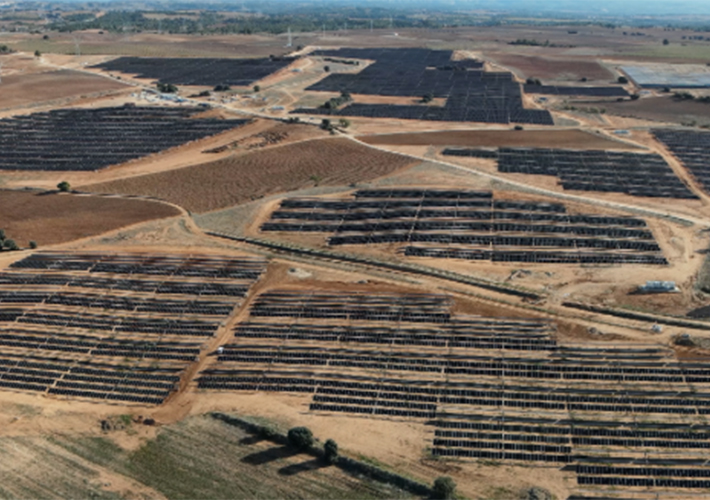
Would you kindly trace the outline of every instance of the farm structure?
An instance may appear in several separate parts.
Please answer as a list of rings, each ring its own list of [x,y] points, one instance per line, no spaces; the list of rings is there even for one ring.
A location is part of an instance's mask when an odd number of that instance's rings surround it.
[[[678,177],[660,155],[605,151],[584,151],[542,148],[511,148],[507,147],[496,150],[448,148],[442,151],[443,155],[463,157],[497,158],[499,172],[557,176],[564,190],[573,190],[622,193],[634,196],[659,197],[685,199],[698,199]]]
[[[594,87],[572,86],[539,85],[533,84],[525,84],[523,88],[525,93],[530,94],[552,95],[571,96],[596,97],[629,97],[629,93],[622,87]]]
[[[144,78],[177,85],[200,86],[215,86],[220,84],[235,86],[249,86],[270,75],[289,66],[296,59],[285,57],[257,58],[242,59],[220,58],[157,58],[122,57],[93,66],[93,67],[107,71],[116,71],[126,74],[135,74],[139,78]]]
[[[710,469],[704,457],[710,446],[710,429],[704,419],[710,412],[710,364],[698,361],[679,361],[668,348],[650,345],[576,344],[559,341],[555,323],[536,318],[503,318],[452,314],[452,301],[446,295],[277,289],[264,292],[251,304],[250,317],[234,327],[234,339],[222,347],[215,364],[200,373],[198,388],[207,391],[280,392],[306,395],[310,411],[323,415],[342,414],[413,420],[432,427],[432,453],[437,456],[557,464],[577,473],[579,487],[614,485],[622,488],[641,484],[673,489],[708,488]],[[665,423],[655,421],[662,414]]]
[[[687,130],[657,129],[652,131],[656,139],[665,145],[693,176],[706,192],[710,192],[710,133]]]
[[[9,118],[0,120],[0,170],[62,171],[93,171],[143,157],[196,140],[219,134],[246,124],[248,120],[199,119],[193,116],[203,110],[193,107],[170,108],[166,107],[143,107],[126,106],[89,109],[62,109]]]
[[[641,218],[567,214],[564,204],[498,199],[489,191],[414,189],[357,190],[352,197],[340,199],[285,199],[261,227],[261,231],[282,232],[326,232],[334,234],[328,238],[328,245],[347,245],[398,243],[410,245],[401,249],[405,255],[503,262],[616,263],[667,264],[653,235]]]
[[[229,316],[264,270],[265,262],[259,259],[197,256],[165,256],[141,254],[80,254],[38,253],[14,263],[9,270],[0,274],[0,390],[15,389],[63,396],[154,405],[162,403],[177,386],[183,371],[199,356],[205,341],[215,333],[224,319]]]
[[[309,109],[301,108],[291,112],[296,113],[319,114],[340,116],[381,117],[422,120],[499,123],[507,124],[512,122],[545,125],[553,125],[552,117],[547,110],[527,109],[523,107],[521,84],[515,81],[511,73],[483,71],[483,63],[473,60],[452,61],[453,51],[408,48],[410,49],[351,49],[323,50],[312,52],[311,56],[335,57],[376,61],[357,74],[333,74],[305,89],[310,91],[345,92],[352,94],[381,95],[385,96],[446,98],[445,106],[377,104],[363,104],[353,103],[339,110],[320,108]]]

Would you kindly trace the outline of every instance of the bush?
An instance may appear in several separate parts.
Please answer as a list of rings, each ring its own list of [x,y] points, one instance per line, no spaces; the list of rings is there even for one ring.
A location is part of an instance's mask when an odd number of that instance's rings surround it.
[[[68,192],[72,189],[71,188],[70,184],[66,181],[63,181],[58,184],[57,183],[57,188],[58,188],[60,192]]]
[[[663,41],[663,45],[667,45],[665,46],[669,45],[669,41],[668,39],[664,39]]]
[[[29,248],[35,250],[33,249],[37,249],[38,245],[36,242],[37,241],[30,241],[29,244]]]
[[[289,443],[294,447],[300,450],[305,450],[311,447],[314,442],[314,438],[312,432],[306,427],[294,427],[288,431],[288,435],[287,435]]]
[[[330,119],[323,119],[321,123],[320,128],[324,130],[329,130],[333,127],[332,126]]]
[[[38,50],[37,49],[34,53],[34,56],[37,57],[41,57],[41,52]]]
[[[229,85],[225,84],[219,84],[214,87],[214,91],[218,92],[222,92],[231,90],[231,88]]]
[[[6,234],[4,229],[0,229],[0,242],[1,242],[6,239]]]
[[[19,247],[14,240],[10,239],[6,239],[3,243],[4,248],[8,249],[9,250],[19,250]]]
[[[517,125],[513,128],[515,129],[513,130],[520,131],[524,130],[524,127],[521,125]]]
[[[455,498],[455,493],[456,485],[452,478],[447,476],[442,476],[435,480],[432,488],[433,498],[437,500],[449,500]]]
[[[329,464],[335,464],[337,461],[339,456],[338,451],[338,446],[336,442],[332,439],[328,439],[324,445],[324,460]]]
[[[178,89],[174,84],[167,83],[163,83],[159,82],[157,85],[157,89],[162,93],[177,93]]]
[[[351,123],[348,119],[342,118],[339,121],[339,126],[342,128],[348,128],[351,124]]]
[[[632,100],[638,100],[640,97],[640,95],[636,93],[632,94],[630,96],[631,101]]]
[[[621,77],[618,77],[617,82],[621,84],[625,84],[629,83],[627,78],[623,76],[619,76]]]
[[[426,103],[428,103],[432,101],[433,99],[433,95],[430,93],[427,94],[422,97],[422,98],[421,102]]]
[[[260,92],[261,89],[259,85],[255,85],[253,88],[253,91],[256,93]]]
[[[327,64],[325,67],[324,65],[324,72],[330,72],[330,68]]]

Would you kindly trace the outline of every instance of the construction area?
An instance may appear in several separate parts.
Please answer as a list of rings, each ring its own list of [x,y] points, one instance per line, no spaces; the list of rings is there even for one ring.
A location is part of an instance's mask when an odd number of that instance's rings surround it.
[[[528,35],[514,26],[473,29],[354,30],[333,35],[187,35],[172,33],[54,35],[46,40],[30,33],[0,33],[3,88],[15,97],[0,100],[0,449],[19,465],[1,464],[0,496],[123,498],[423,498],[439,476],[451,476],[462,499],[529,500],[535,490],[546,500],[671,500],[707,498],[710,493],[710,297],[710,134],[700,126],[624,111],[658,99],[676,105],[664,86],[688,88],[691,68],[681,68],[686,80],[644,80],[637,64],[687,66],[643,56],[633,59],[637,45],[606,28],[538,26],[554,42],[546,45],[511,43]],[[280,435],[304,425],[320,440],[336,440],[342,462],[335,469],[279,444]],[[57,87],[22,93],[24,81],[57,77]],[[58,458],[50,471],[42,454]]]

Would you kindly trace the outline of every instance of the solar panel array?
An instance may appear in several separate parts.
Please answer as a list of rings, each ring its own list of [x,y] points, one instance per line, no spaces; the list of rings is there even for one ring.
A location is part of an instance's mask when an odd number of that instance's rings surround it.
[[[261,227],[262,232],[329,232],[328,245],[402,244],[401,251],[408,256],[478,260],[490,260],[498,262],[583,263],[631,263],[660,265],[667,264],[653,235],[641,218],[575,214],[567,214],[564,204],[498,199],[489,191],[414,189],[357,190],[352,197],[337,199],[304,198],[283,200],[279,207]]]
[[[322,414],[345,414],[421,421],[433,427],[432,454],[459,459],[484,459],[515,463],[524,462],[549,463],[575,472],[582,491],[626,488],[637,485],[678,490],[707,488],[710,472],[706,457],[710,444],[710,428],[705,420],[710,412],[710,365],[703,361],[679,361],[668,348],[641,344],[618,346],[608,343],[563,344],[555,340],[554,325],[538,319],[453,315],[447,296],[387,292],[373,293],[350,293],[338,290],[273,290],[258,296],[251,306],[250,317],[234,327],[234,339],[222,347],[213,366],[201,373],[197,383],[202,390],[284,392],[307,396],[310,411]]]
[[[93,171],[140,158],[199,139],[218,134],[245,124],[249,120],[198,119],[193,116],[203,110],[192,107],[104,107],[106,108],[62,109],[22,116],[0,119],[0,170],[62,171]]]
[[[656,139],[663,143],[675,156],[693,176],[706,192],[710,192],[710,133],[690,130],[657,129],[652,131]]]
[[[512,74],[507,72],[486,72],[478,61],[453,61],[451,51],[410,48],[400,49],[381,49],[344,49],[315,51],[312,55],[318,56],[374,60],[375,62],[356,74],[349,73],[331,74],[324,79],[306,89],[313,91],[346,92],[353,94],[417,97],[429,95],[446,99],[445,106],[371,104],[353,103],[339,110],[331,110],[323,108],[296,109],[292,113],[321,114],[339,116],[386,117],[406,119],[500,123],[524,123],[546,125],[554,125],[552,117],[547,110],[525,109],[523,105],[521,85],[515,81]]]
[[[139,78],[144,78],[177,85],[214,86],[221,84],[236,86],[249,86],[271,74],[289,66],[295,59],[291,58],[259,58],[239,59],[217,58],[162,58],[120,57],[91,67],[102,69],[106,71],[116,71],[128,74],[135,74]]]
[[[525,93],[534,94],[551,95],[597,97],[629,97],[629,93],[622,87],[593,87],[571,86],[538,85],[532,84],[526,84],[523,86]]]
[[[556,176],[565,190],[573,190],[607,192],[617,192],[637,196],[689,199],[698,199],[696,195],[680,180],[669,165],[660,155],[607,151],[586,151],[534,148],[500,148],[496,154],[490,150],[447,148],[441,154],[451,156],[485,158],[498,157],[498,172]]]
[[[0,388],[26,390],[54,395],[144,404],[160,404],[178,386],[182,373],[200,354],[207,339],[215,334],[223,320],[229,316],[264,270],[266,263],[259,259],[201,256],[139,254],[57,253],[35,253],[14,264],[0,276]]]

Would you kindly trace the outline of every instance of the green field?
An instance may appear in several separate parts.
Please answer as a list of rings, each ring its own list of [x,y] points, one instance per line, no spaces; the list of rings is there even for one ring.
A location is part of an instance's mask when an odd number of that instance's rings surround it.
[[[199,416],[160,428],[156,438],[147,441],[135,450],[124,450],[111,437],[133,430],[110,432],[102,436],[57,435],[52,437],[0,438],[0,451],[5,459],[0,467],[3,479],[0,489],[0,498],[86,498],[101,499],[166,497],[173,499],[221,498],[299,499],[303,498],[334,499],[353,499],[408,498],[406,494],[388,486],[354,478],[333,467],[327,467],[309,455],[296,454],[289,448],[254,438],[243,431],[207,416]]]

